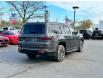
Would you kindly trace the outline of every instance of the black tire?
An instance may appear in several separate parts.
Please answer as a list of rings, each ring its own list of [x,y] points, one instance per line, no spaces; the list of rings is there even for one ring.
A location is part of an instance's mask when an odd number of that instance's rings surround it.
[[[64,60],[65,54],[65,47],[62,45],[58,45],[57,52],[56,53],[56,57],[55,55],[54,59],[59,62]]]
[[[102,36],[102,41],[103,39],[103,34]]]
[[[94,40],[95,40],[95,38],[91,38]]]
[[[83,41],[81,40],[78,47],[77,52],[82,52],[83,46]]]
[[[29,59],[34,58],[36,57],[36,54],[30,53],[31,54],[26,54],[28,58],[31,58]]]

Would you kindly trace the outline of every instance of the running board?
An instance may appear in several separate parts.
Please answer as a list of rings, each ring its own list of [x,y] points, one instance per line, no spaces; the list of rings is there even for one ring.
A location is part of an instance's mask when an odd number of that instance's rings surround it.
[[[68,53],[69,53],[77,51],[77,49],[73,49],[71,50],[65,52]]]

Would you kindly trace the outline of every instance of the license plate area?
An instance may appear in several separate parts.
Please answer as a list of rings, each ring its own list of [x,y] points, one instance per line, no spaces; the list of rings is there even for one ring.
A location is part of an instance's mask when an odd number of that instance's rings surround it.
[[[36,37],[32,38],[34,37],[30,38],[25,38],[21,39],[24,41],[22,42],[37,42],[37,38]]]

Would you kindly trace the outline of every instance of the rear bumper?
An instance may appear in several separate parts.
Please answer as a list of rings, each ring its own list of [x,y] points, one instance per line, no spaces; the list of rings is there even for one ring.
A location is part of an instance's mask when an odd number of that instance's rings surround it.
[[[30,53],[34,53],[39,55],[40,54],[47,54],[49,56],[54,56],[56,51],[47,49],[32,49],[24,48],[20,48],[18,46],[18,48],[19,53],[23,53],[26,54]]]
[[[8,42],[0,42],[0,46],[7,46],[8,44]]]
[[[19,42],[18,45],[18,51],[21,53],[25,53],[23,54],[30,53],[43,54],[47,53],[50,54],[48,53],[52,54],[52,53],[57,51],[57,46],[56,48],[57,44],[56,46],[57,43],[53,42],[31,42],[27,43],[29,42],[25,43],[26,42],[22,43],[24,42]]]
[[[44,49],[35,49],[23,48],[18,48],[18,50],[19,52],[24,53],[28,51],[28,52],[30,51],[34,52],[32,51],[39,51],[50,52],[54,52],[52,50]]]

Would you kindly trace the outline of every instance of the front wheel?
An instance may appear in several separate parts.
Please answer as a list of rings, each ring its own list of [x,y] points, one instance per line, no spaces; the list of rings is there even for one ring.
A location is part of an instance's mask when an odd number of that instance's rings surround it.
[[[58,45],[58,50],[57,48],[56,56],[54,57],[56,61],[60,62],[61,61],[64,59],[65,55],[65,47],[62,45]]]

